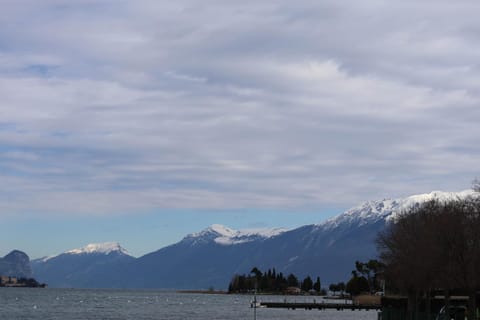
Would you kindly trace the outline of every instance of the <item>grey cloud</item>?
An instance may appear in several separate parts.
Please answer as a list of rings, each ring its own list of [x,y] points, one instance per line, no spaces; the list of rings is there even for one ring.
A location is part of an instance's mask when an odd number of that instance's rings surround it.
[[[452,6],[446,2],[409,2],[395,3],[371,1],[343,4],[336,2],[243,1],[235,4],[219,1],[170,3],[154,1],[119,2],[73,1],[67,6],[58,1],[26,2],[21,6],[13,2],[6,3],[0,23],[9,27],[0,30],[0,122],[10,126],[0,127],[0,167],[2,174],[0,205],[2,212],[62,212],[104,214],[150,210],[157,208],[291,208],[295,209],[349,206],[366,199],[400,196],[437,189],[454,190],[467,187],[478,172],[476,168],[480,155],[475,146],[479,131],[478,53],[479,44],[473,33],[480,27],[471,1]]]

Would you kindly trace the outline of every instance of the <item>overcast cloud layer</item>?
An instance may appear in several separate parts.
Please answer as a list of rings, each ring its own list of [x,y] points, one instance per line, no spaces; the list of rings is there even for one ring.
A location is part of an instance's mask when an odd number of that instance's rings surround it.
[[[330,207],[348,207],[364,200],[401,196],[441,189],[450,191],[466,189],[479,172],[480,100],[480,4],[476,1],[186,1],[104,1],[2,0],[0,23],[0,214],[121,214],[172,208],[215,209],[248,208],[273,208],[295,210]]]

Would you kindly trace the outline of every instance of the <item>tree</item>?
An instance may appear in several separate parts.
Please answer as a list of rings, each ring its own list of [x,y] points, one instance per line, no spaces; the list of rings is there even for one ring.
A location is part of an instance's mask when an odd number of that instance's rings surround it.
[[[462,200],[446,202],[431,201],[402,213],[388,229],[379,235],[377,242],[381,260],[385,263],[385,275],[388,281],[400,291],[406,293],[409,298],[408,311],[412,314],[419,309],[415,298],[422,295],[427,297],[428,306],[433,288],[444,288],[447,306],[449,294],[452,290],[461,290],[470,296],[469,303],[469,319],[475,319],[476,297],[475,293],[480,287],[480,276],[477,271],[480,267],[480,198],[475,197]]]
[[[254,274],[257,279],[260,279],[262,276],[262,272],[256,267],[255,267],[249,272],[252,274]]]
[[[280,292],[281,291],[285,290],[287,287],[288,286],[287,281],[284,276],[282,272],[281,272],[277,274],[275,281],[275,285],[276,291]]]
[[[346,292],[353,296],[357,295],[361,293],[369,291],[369,285],[367,280],[364,276],[360,276],[360,278],[354,271],[352,274],[352,278],[348,281],[346,285]]]
[[[321,289],[321,282],[319,277],[317,277],[316,281],[313,286],[313,289],[318,293],[320,293]]]
[[[366,278],[369,285],[369,291],[372,293],[376,291],[378,287],[377,280],[377,274],[381,271],[382,271],[384,267],[383,263],[379,262],[378,260],[374,260],[372,259],[365,263],[358,261],[355,262],[356,270],[359,273],[364,277]]]
[[[229,292],[231,292],[245,293],[252,288],[250,288],[250,282],[246,276],[242,275],[234,275],[229,285]]]
[[[288,274],[290,275],[287,278],[287,283],[288,287],[298,287],[299,285],[298,280],[296,276],[292,274]]]
[[[306,292],[312,290],[313,286],[313,282],[309,275],[302,281],[301,289]]]

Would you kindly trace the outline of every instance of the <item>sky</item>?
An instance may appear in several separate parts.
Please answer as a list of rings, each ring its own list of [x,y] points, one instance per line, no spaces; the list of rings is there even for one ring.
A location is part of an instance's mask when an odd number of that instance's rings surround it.
[[[434,190],[453,191],[468,189],[473,179],[479,176],[480,94],[480,3],[476,1],[395,1],[265,0],[261,1],[65,0],[1,0],[0,23],[0,225],[0,256],[18,248],[33,258],[55,254],[94,242],[117,241],[135,256],[156,250],[217,222],[235,229],[282,227],[289,228],[320,222],[366,200],[402,197]]]

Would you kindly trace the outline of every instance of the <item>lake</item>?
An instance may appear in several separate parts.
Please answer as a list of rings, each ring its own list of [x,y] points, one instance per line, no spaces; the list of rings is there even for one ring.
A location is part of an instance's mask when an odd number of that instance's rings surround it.
[[[66,289],[0,288],[0,319],[7,319],[43,320],[52,319],[64,320],[75,319],[81,320],[90,319],[133,319],[138,320],[157,319],[173,320],[196,319],[201,320],[224,319],[232,320],[241,319],[253,319],[253,311],[250,307],[251,296],[181,293],[166,291],[144,290],[110,290],[88,289]],[[291,310],[258,308],[257,313],[257,320],[270,320],[295,319],[302,320],[319,319],[356,320],[377,320],[377,311],[343,311],[329,310],[325,311],[313,310]],[[284,301],[299,302],[306,301],[311,302],[315,299],[321,301],[318,297],[286,296],[259,296],[258,301]]]

